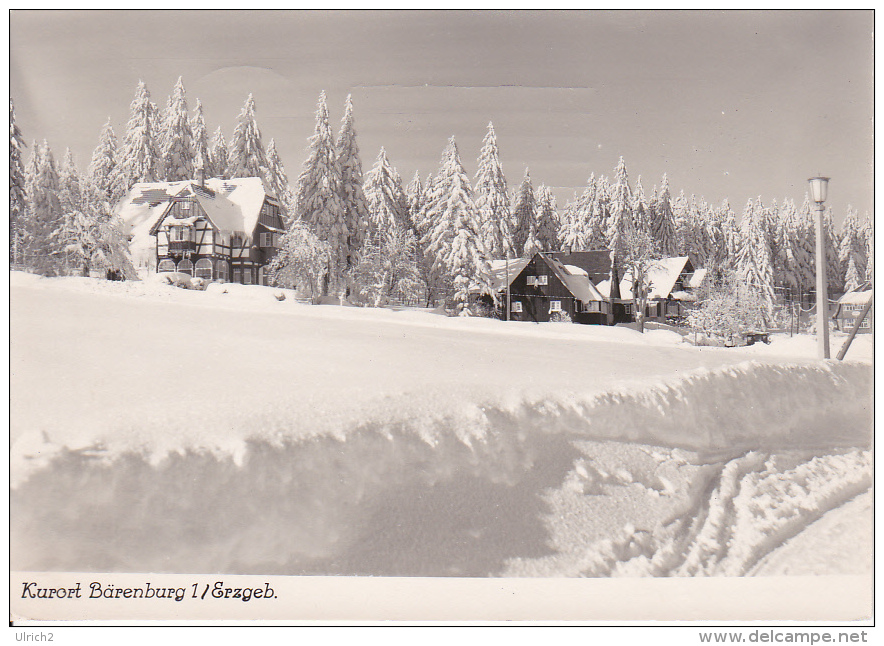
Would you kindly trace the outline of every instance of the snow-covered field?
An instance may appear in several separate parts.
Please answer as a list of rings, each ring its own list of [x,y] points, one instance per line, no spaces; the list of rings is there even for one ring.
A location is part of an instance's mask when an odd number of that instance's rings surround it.
[[[182,290],[155,282],[113,283],[80,278],[50,279],[11,274],[11,530],[13,570],[311,574],[572,576],[725,575],[791,573],[856,573],[868,567],[872,536],[861,523],[871,515],[872,338],[858,337],[844,362],[815,362],[813,337],[777,337],[772,344],[733,349],[692,347],[674,333],[552,323],[539,325],[442,316],[418,309],[401,311],[303,305],[285,290],[233,285],[204,292]]]

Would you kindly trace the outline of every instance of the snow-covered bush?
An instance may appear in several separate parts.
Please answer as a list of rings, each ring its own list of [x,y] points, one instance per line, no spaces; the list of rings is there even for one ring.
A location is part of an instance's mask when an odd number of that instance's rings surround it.
[[[709,337],[718,337],[731,340],[744,332],[754,329],[765,329],[768,316],[767,303],[759,291],[734,273],[727,273],[716,281],[712,281],[700,291],[698,307],[689,313],[687,318],[689,326]]]
[[[267,268],[271,283],[281,287],[296,289],[305,289],[314,303],[323,295],[323,283],[328,274],[329,260],[329,247],[327,243],[319,239],[303,221],[295,221],[282,238],[282,247]]]
[[[550,322],[556,322],[571,323],[572,319],[568,312],[564,311],[555,311],[550,316]]]
[[[417,242],[413,234],[400,225],[394,227],[367,240],[358,261],[351,271],[353,290],[351,298],[354,302],[375,307],[387,305],[393,300],[405,303],[417,302],[422,296],[423,283],[421,279],[417,258]]]
[[[155,274],[153,280],[159,283],[173,286],[185,289],[193,289],[193,279],[189,274],[178,272],[164,272]]]

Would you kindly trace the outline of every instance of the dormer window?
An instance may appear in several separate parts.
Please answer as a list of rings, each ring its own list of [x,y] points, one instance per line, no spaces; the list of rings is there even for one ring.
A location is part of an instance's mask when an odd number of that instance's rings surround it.
[[[191,202],[187,201],[182,201],[180,204],[181,209],[184,211],[189,211],[191,208]]]

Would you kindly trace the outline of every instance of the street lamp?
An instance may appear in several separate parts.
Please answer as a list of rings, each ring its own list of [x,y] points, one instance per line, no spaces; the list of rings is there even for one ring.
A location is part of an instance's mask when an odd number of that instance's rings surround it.
[[[824,203],[827,197],[827,186],[830,178],[824,177],[813,177],[808,180],[811,192],[811,196],[817,207],[816,226],[816,290],[817,312],[817,333],[819,358],[824,359],[830,358],[828,321],[828,302],[825,249],[825,235],[823,223]]]

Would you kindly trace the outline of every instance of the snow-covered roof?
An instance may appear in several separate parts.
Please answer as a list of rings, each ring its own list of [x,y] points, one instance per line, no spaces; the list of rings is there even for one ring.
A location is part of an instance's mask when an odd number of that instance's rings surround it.
[[[507,285],[507,263],[509,274],[509,283],[511,283],[527,265],[531,260],[531,258],[520,258],[507,260],[490,260],[492,279],[491,286],[494,291],[504,290]]]
[[[707,268],[699,268],[694,273],[689,275],[686,282],[686,286],[695,289],[699,289],[702,285],[705,279],[707,272]]]
[[[649,271],[649,299],[664,299],[670,296],[679,276],[684,270],[689,258],[685,256],[660,259],[656,261]],[[620,293],[623,300],[632,299],[632,276],[631,271],[627,269],[620,283]],[[610,293],[610,279],[597,284],[598,290],[607,297]],[[692,278],[703,272],[696,280],[699,285],[705,276],[705,269],[694,271]],[[692,287],[690,279],[687,286]]]
[[[586,272],[574,266],[576,273],[572,273],[568,268],[558,260],[550,256],[541,255],[554,271],[558,277],[566,287],[576,298],[585,303],[595,301],[604,301],[605,299],[599,292],[589,279]]]
[[[842,296],[838,301],[839,303],[844,304],[863,305],[867,303],[872,296],[874,290],[870,289],[864,289],[860,288],[859,290],[850,291]]]

